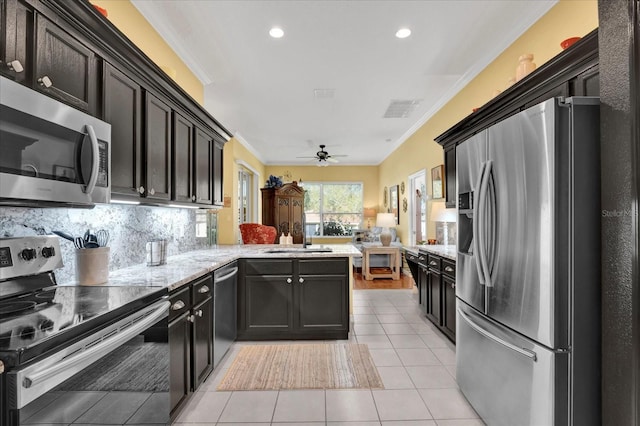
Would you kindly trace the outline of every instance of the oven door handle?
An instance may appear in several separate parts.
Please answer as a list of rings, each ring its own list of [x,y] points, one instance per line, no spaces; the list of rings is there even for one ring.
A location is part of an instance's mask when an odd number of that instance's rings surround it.
[[[94,130],[91,125],[87,124],[85,127],[88,135],[91,142],[92,148],[92,169],[89,181],[85,187],[84,192],[88,194],[91,194],[95,188],[97,181],[99,170],[99,146],[97,138]]]
[[[152,306],[145,317],[139,321],[123,330],[99,343],[87,346],[79,352],[64,359],[60,362],[38,371],[29,374],[23,380],[21,385],[25,388],[29,388],[50,378],[72,366],[75,370],[80,371],[126,342],[155,323],[164,316],[166,316],[170,305],[170,301],[162,301]],[[140,315],[138,312],[132,316]]]

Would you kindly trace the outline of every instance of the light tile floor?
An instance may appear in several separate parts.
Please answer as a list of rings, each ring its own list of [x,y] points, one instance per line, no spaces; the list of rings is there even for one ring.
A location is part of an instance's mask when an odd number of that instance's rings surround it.
[[[415,288],[411,290],[354,290],[352,325],[349,341],[367,344],[385,386],[385,390],[306,390],[219,392],[216,389],[242,345],[270,344],[275,342],[236,342],[218,367],[196,393],[176,420],[175,425],[255,425],[400,426],[480,426],[484,424],[458,389],[455,379],[455,346],[421,314]],[[276,343],[305,343],[300,341],[280,342]],[[343,343],[347,341],[341,340],[326,343]]]

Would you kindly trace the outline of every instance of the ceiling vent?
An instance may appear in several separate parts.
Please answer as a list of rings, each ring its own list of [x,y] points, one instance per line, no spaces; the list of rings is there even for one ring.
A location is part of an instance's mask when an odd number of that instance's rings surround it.
[[[386,118],[406,118],[410,116],[413,112],[413,111],[419,107],[422,100],[418,99],[416,100],[392,100],[389,105],[383,117]]]
[[[319,99],[330,99],[334,98],[335,93],[335,89],[314,89],[314,98]]]

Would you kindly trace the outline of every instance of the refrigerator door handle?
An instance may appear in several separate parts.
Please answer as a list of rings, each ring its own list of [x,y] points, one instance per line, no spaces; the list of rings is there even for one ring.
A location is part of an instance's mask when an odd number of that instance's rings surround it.
[[[479,259],[482,265],[482,269],[484,272],[484,279],[486,287],[494,287],[491,278],[489,264],[487,258],[487,249],[486,244],[488,229],[487,231],[488,224],[485,216],[488,193],[488,188],[491,175],[493,162],[490,160],[485,163],[484,172],[482,178],[478,203],[479,205],[478,211],[482,213],[481,217],[478,220],[481,232],[481,239],[478,244],[480,252],[479,253]]]
[[[537,356],[535,352],[522,348],[516,346],[492,334],[475,323],[474,324],[473,320],[458,307],[457,310],[461,318],[465,320],[465,322],[477,332],[487,338],[503,346],[531,359],[533,362],[537,361]]]
[[[481,185],[483,180],[486,163],[483,161],[480,171],[474,190],[473,201],[473,217],[472,221],[473,243],[473,251],[476,258],[476,266],[480,285],[485,285],[484,272],[480,260],[480,245],[479,210],[479,201],[481,198]]]

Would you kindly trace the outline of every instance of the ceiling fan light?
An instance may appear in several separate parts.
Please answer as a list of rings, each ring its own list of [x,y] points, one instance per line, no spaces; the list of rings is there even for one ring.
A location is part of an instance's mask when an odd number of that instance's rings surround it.
[[[274,27],[269,30],[269,35],[273,38],[281,38],[284,36],[284,32],[281,28],[277,27]]]

